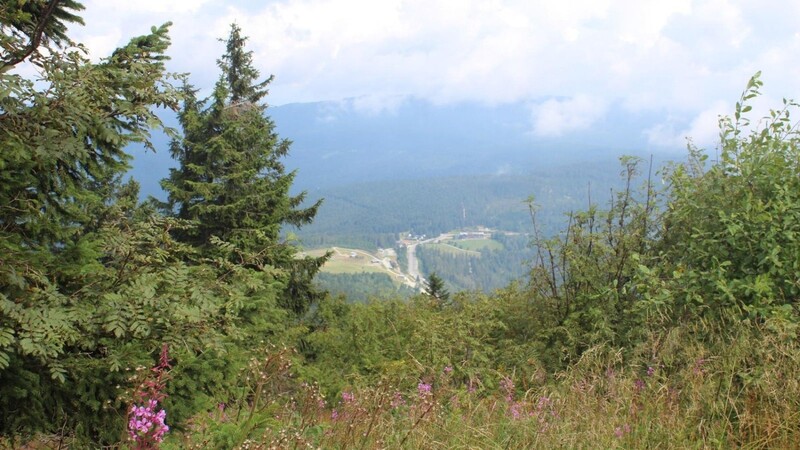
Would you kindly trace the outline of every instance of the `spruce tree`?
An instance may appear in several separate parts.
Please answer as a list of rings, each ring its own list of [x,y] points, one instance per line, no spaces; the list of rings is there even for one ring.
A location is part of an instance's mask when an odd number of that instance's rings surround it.
[[[425,288],[425,294],[433,298],[441,305],[446,304],[449,300],[450,294],[446,288],[444,280],[433,271],[427,278],[427,284]]]
[[[263,101],[273,76],[259,82],[260,73],[253,65],[252,52],[245,49],[246,39],[237,25],[232,24],[225,52],[218,62],[221,74],[210,97],[202,102],[196,98],[196,90],[190,85],[184,85],[185,102],[178,118],[184,135],[172,143],[172,155],[180,163],[161,184],[169,195],[167,207],[179,218],[194,221],[196,227],[178,235],[178,239],[199,248],[206,257],[218,257],[218,250],[222,244],[235,248],[236,262],[258,270],[278,269],[285,286],[281,302],[287,308],[299,314],[305,311],[318,295],[310,281],[326,258],[298,258],[296,247],[281,238],[282,226],[289,225],[300,227],[313,221],[321,200],[308,207],[302,207],[306,194],[289,195],[296,172],[287,172],[282,162],[292,143],[277,136],[274,123],[265,113],[267,106]]]

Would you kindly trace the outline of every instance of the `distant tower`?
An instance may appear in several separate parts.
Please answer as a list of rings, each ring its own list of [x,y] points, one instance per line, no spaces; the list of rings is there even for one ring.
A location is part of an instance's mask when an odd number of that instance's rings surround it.
[[[466,209],[463,203],[463,201],[461,205],[462,207],[462,228],[466,227]]]

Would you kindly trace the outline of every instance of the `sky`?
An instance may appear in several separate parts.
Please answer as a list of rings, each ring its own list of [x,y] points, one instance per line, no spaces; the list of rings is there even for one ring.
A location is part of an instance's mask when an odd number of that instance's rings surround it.
[[[150,0],[131,1],[83,0],[85,26],[71,29],[72,38],[87,45],[95,59],[105,56],[130,37],[146,33],[150,26],[173,21],[170,71],[190,72],[193,85],[210,90],[219,73],[215,62],[224,49],[219,39],[227,36],[230,24],[236,22],[249,37],[248,46],[262,75],[275,74],[268,102],[273,105],[301,102],[349,100],[349,104],[366,114],[388,114],[411,97],[442,105],[475,102],[491,105],[521,102],[529,106],[531,134],[554,138],[593,127],[618,111],[655,114],[661,119],[643,132],[652,146],[682,146],[688,136],[701,145],[714,145],[719,114],[729,114],[751,75],[760,70],[765,85],[754,107],[754,122],[784,98],[800,98],[800,0],[364,0],[276,0],[272,1]]]

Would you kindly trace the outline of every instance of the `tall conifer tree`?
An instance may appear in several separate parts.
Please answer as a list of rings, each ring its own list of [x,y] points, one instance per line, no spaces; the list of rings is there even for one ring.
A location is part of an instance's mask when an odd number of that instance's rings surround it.
[[[257,269],[278,268],[287,276],[282,305],[299,314],[305,311],[317,295],[310,281],[326,258],[296,258],[297,248],[281,239],[280,232],[284,225],[302,226],[313,221],[321,200],[308,207],[302,207],[306,194],[289,195],[295,172],[287,172],[281,160],[288,154],[291,142],[278,136],[273,121],[265,115],[266,105],[263,101],[273,76],[259,82],[260,73],[253,65],[252,52],[245,49],[246,40],[238,26],[234,24],[227,39],[225,54],[217,61],[222,73],[209,99],[197,101],[195,88],[184,85],[185,103],[179,117],[184,136],[172,144],[172,155],[181,164],[161,183],[169,195],[169,207],[179,218],[196,221],[196,227],[180,236],[181,240],[200,248],[208,256],[215,256],[220,241],[235,247],[240,262]]]

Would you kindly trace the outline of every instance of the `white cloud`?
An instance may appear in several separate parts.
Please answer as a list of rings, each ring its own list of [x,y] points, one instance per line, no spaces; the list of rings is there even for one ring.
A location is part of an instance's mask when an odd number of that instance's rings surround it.
[[[393,114],[407,100],[407,96],[397,95],[367,95],[352,99],[350,103],[356,112],[372,116],[387,113]]]
[[[217,39],[226,36],[229,24],[237,21],[247,36],[262,75],[276,74],[269,101],[274,104],[356,98],[367,112],[391,112],[394,99],[410,96],[441,103],[464,101],[499,103],[557,97],[571,100],[548,104],[536,120],[541,133],[560,133],[592,123],[608,104],[620,104],[631,110],[666,111],[682,117],[697,117],[720,99],[735,100],[750,75],[761,68],[770,89],[790,97],[800,96],[800,37],[800,6],[780,0],[749,1],[745,0],[488,0],[274,0],[266,2],[196,0],[121,2],[86,0],[86,28],[77,31],[75,38],[88,43],[96,55],[106,54],[126,38],[146,32],[150,26],[173,20],[170,69],[191,72],[193,84],[209,89],[217,77],[216,61],[223,49]]]
[[[83,43],[89,51],[89,57],[95,60],[108,56],[118,47],[119,47],[122,36],[121,32],[118,30],[109,29],[105,34],[94,34],[84,39]]]
[[[92,0],[85,3],[87,9],[105,7],[120,13],[180,13],[180,14],[196,12],[212,1],[210,0],[141,0],[125,2],[113,2],[98,0]]]
[[[643,131],[650,145],[668,148],[685,147],[688,138],[698,147],[709,149],[717,147],[720,141],[719,121],[721,117],[728,117],[733,118],[735,101],[716,100],[707,108],[695,114],[685,126],[678,126],[675,120],[669,119]],[[771,94],[773,89],[766,90],[762,88],[762,95],[747,101],[746,105],[752,106],[752,110],[742,115],[740,125],[743,135],[763,128],[768,120],[770,110],[782,108],[781,100]]]
[[[698,148],[715,148],[719,142],[719,122],[720,116],[728,115],[731,105],[722,101],[717,101],[712,106],[696,115],[688,126],[677,129],[675,124],[669,121],[655,126],[645,131],[649,144],[659,147],[673,148],[678,147],[685,147],[689,138]]]
[[[552,99],[534,107],[532,112],[533,124],[533,133],[539,136],[558,137],[569,131],[575,131],[589,128],[594,122],[602,118],[607,109],[607,105],[601,100],[584,95],[579,95],[566,100],[558,100]]]

